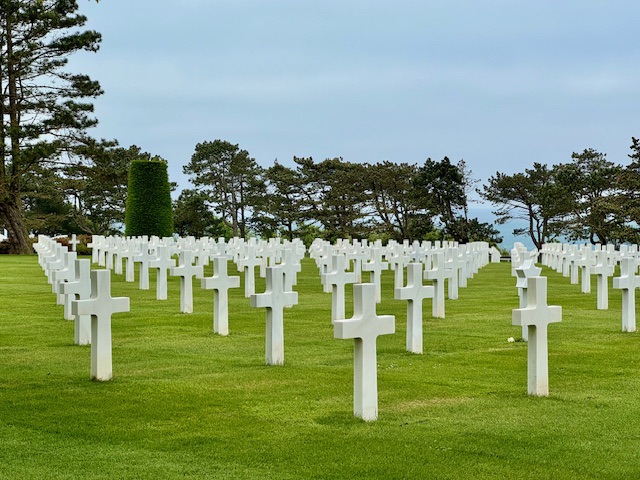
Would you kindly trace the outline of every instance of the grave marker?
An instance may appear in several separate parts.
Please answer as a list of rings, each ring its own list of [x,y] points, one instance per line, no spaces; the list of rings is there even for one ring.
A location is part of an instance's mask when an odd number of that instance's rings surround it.
[[[512,321],[514,325],[528,326],[528,395],[548,396],[549,392],[548,381],[548,327],[549,323],[561,322],[563,309],[559,306],[547,306],[547,277],[529,277],[527,281],[527,307],[519,309],[514,309],[512,313]]]
[[[89,299],[83,300],[74,300],[73,305],[73,313],[78,316],[85,315],[91,315],[91,379],[99,381],[107,381],[112,379],[112,349],[111,326],[111,316],[115,313],[128,312],[130,308],[129,298],[125,297],[111,298],[110,287],[110,278],[111,272],[107,270],[93,270],[91,274],[91,294]]]
[[[266,308],[266,365],[280,365],[284,364],[284,351],[283,314],[285,306],[290,305],[294,305],[298,303],[298,296],[297,292],[288,292],[284,290],[284,272],[282,267],[278,266],[266,267],[266,289],[264,293],[251,295],[250,300],[250,306],[260,308]]]
[[[213,300],[213,328],[214,332],[224,336],[228,335],[229,331],[228,326],[228,290],[231,288],[238,288],[240,285],[240,277],[232,277],[228,275],[228,261],[232,256],[220,255],[222,256],[213,256],[213,263],[214,273],[212,277],[206,277],[201,280],[201,286],[205,289],[213,289],[214,293]]]
[[[622,289],[622,332],[636,332],[635,300],[635,290],[640,284],[640,277],[635,274],[637,268],[635,258],[623,257],[620,261],[620,277],[613,278],[613,288]]]
[[[388,315],[381,316],[377,315],[375,297],[376,288],[374,284],[357,284],[353,285],[354,295],[354,314],[352,318],[344,320],[337,320],[334,324],[334,337],[341,339],[354,339],[354,415],[366,421],[377,420],[378,413],[376,340],[379,335],[395,333],[395,317]]]
[[[193,287],[192,283],[193,277],[200,279],[203,277],[203,265],[192,265],[193,253],[189,250],[183,250],[179,252],[179,261],[177,267],[170,267],[170,275],[180,277],[180,311],[183,313],[193,313]]]
[[[89,259],[75,260],[75,266],[76,276],[74,280],[64,283],[60,286],[62,293],[69,296],[71,300],[71,312],[73,312],[73,300],[85,300],[90,299],[91,293],[91,282],[90,269],[91,263]],[[89,345],[91,342],[91,315],[73,315],[74,319],[74,343],[77,345]]]
[[[406,340],[406,347],[407,351],[419,354],[423,354],[423,330],[422,326],[423,314],[422,303],[425,298],[434,298],[434,287],[430,285],[423,285],[422,281],[423,277],[423,263],[409,263],[407,266],[407,286],[396,288],[394,292],[394,298],[397,300],[407,300],[407,317]]]
[[[345,285],[355,283],[356,279],[355,272],[347,272],[346,257],[342,254],[332,254],[332,269],[328,273],[322,274],[322,284],[331,286],[332,302],[332,322],[338,319],[345,319]]]

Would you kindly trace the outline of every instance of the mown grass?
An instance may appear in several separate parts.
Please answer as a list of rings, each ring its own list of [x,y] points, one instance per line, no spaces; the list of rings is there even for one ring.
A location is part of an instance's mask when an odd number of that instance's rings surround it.
[[[113,315],[114,381],[102,383],[89,381],[89,348],[73,345],[73,323],[65,321],[35,257],[1,256],[0,267],[0,478],[263,478],[284,479],[307,478],[537,478],[637,478],[640,474],[640,355],[638,334],[621,332],[621,292],[610,289],[609,311],[596,311],[595,277],[591,294],[580,294],[580,287],[547,268],[542,272],[549,277],[549,303],[563,306],[563,322],[549,326],[549,398],[537,398],[526,395],[526,342],[507,343],[507,337],[520,337],[520,328],[511,325],[511,310],[519,304],[509,264],[491,264],[479,272],[460,293],[460,300],[446,302],[446,319],[432,319],[430,301],[425,302],[424,356],[405,352],[406,303],[393,300],[391,271],[384,274],[383,301],[377,312],[396,315],[396,334],[378,339],[379,421],[366,423],[352,416],[353,342],[333,339],[329,295],[322,292],[316,265],[305,259],[298,284],[300,304],[285,311],[285,366],[265,366],[265,311],[251,308],[241,289],[231,290],[230,336],[222,337],[212,333],[212,292],[194,288],[194,314],[179,314],[178,279],[170,279],[169,301],[156,301],[153,274],[148,292],[112,274],[112,295],[131,297],[131,313]]]

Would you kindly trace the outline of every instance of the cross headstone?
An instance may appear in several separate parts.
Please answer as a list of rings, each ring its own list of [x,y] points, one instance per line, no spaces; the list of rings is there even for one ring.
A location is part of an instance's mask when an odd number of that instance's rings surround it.
[[[334,337],[341,339],[354,339],[354,415],[366,421],[376,420],[378,416],[378,404],[376,338],[380,335],[395,333],[395,317],[390,315],[377,316],[375,297],[376,288],[374,284],[357,284],[353,285],[354,313],[352,318],[344,320],[337,320],[334,324]]]
[[[107,270],[93,270],[91,274],[91,294],[88,300],[74,300],[73,305],[73,313],[78,316],[85,315],[91,315],[91,379],[101,381],[112,380],[112,352],[111,319],[112,314],[130,311],[130,302],[128,297],[111,297],[110,286],[110,278],[111,272]]]
[[[460,298],[458,297],[459,277],[459,271],[461,270],[462,266],[458,252],[458,247],[448,249],[448,255],[451,255],[451,258],[445,262],[445,269],[449,271],[448,284],[448,299],[454,300]]]
[[[514,325],[528,326],[528,395],[548,396],[549,392],[548,381],[548,324],[562,321],[562,306],[547,306],[547,277],[529,277],[527,281],[527,307],[513,310],[512,319]]]
[[[278,266],[266,267],[266,288],[264,293],[251,295],[250,300],[251,307],[266,308],[266,365],[280,365],[284,364],[284,334],[283,317],[284,307],[288,305],[294,305],[298,303],[298,293],[292,291],[288,292],[284,290],[284,272],[282,267]]]
[[[139,288],[142,290],[149,290],[149,262],[157,258],[149,253],[149,247],[147,242],[141,242],[139,248],[139,252],[133,256],[133,261],[136,263],[140,263],[139,276]]]
[[[635,258],[627,257],[622,257],[620,261],[620,277],[613,278],[613,288],[622,289],[622,332],[636,332],[635,300],[635,290],[640,284],[640,277],[635,274],[637,269]]]
[[[581,249],[581,255],[577,263],[579,267],[581,275],[581,293],[591,293],[591,275],[593,263],[593,251],[589,245],[584,245]]]
[[[614,266],[609,264],[607,260],[607,252],[603,250],[597,250],[595,254],[596,260],[596,264],[593,268],[593,272],[597,277],[596,285],[597,287],[597,309],[602,310],[608,310],[608,277],[612,276],[614,272]]]
[[[162,245],[156,246],[156,258],[150,260],[148,264],[149,268],[155,269],[157,270],[156,279],[156,300],[167,300],[167,290],[168,282],[167,280],[168,270],[175,266],[175,259],[172,258],[170,247]]]
[[[71,238],[68,242],[68,243],[71,247],[71,251],[74,252],[78,251],[77,250],[77,245],[81,243],[77,238],[76,234],[72,234],[71,237]]]
[[[395,288],[394,297],[397,300],[407,300],[407,317],[406,340],[406,347],[407,351],[419,354],[423,353],[422,303],[425,298],[434,298],[434,287],[430,285],[423,285],[422,281],[423,277],[423,263],[409,263],[407,266],[407,285],[404,287]]]
[[[178,266],[174,267],[170,267],[170,275],[180,277],[180,311],[183,313],[193,313],[193,285],[192,283],[193,277],[200,279],[203,277],[203,265],[193,265],[193,253],[189,250],[180,250],[179,255]]]
[[[449,273],[445,270],[444,255],[442,252],[437,252],[432,255],[432,261],[433,269],[424,271],[424,278],[433,282],[434,290],[434,294],[432,308],[432,316],[438,318],[445,318],[445,298],[444,294],[445,290],[445,279],[449,277]]]
[[[260,265],[262,261],[261,258],[256,255],[256,247],[253,245],[248,245],[246,249],[245,256],[238,261],[238,267],[244,271],[245,298],[250,298],[255,292],[255,267]]]
[[[322,275],[322,283],[326,285],[331,285],[332,299],[332,322],[336,320],[345,318],[345,284],[355,283],[356,279],[355,272],[346,272],[346,257],[341,254],[332,254],[332,267],[330,271]]]
[[[225,336],[229,334],[228,323],[228,290],[231,288],[238,288],[240,285],[240,277],[230,277],[228,274],[228,260],[232,257],[224,255],[213,256],[213,265],[214,273],[212,277],[206,277],[201,280],[201,285],[203,289],[214,289],[213,308],[213,329],[215,333]]]
[[[72,320],[73,316],[71,312],[71,303],[72,297],[63,293],[60,286],[69,281],[75,280],[77,275],[75,262],[77,256],[77,252],[68,252],[66,255],[65,268],[53,272],[52,283],[58,296],[58,305],[62,304],[64,306],[63,313],[64,319],[68,320]]]
[[[528,278],[540,276],[542,270],[540,267],[536,267],[534,261],[531,259],[526,259],[520,266],[516,268],[517,279],[516,286],[518,288],[519,298],[519,308],[526,308],[528,297],[527,299]],[[524,341],[528,341],[528,326],[524,325],[522,327],[522,338]]]
[[[370,283],[372,283],[376,286],[375,297],[377,303],[381,303],[381,272],[389,269],[389,263],[382,261],[382,249],[378,247],[372,247],[370,250],[370,260],[362,265],[362,271],[370,272]]]
[[[75,266],[76,276],[74,280],[64,283],[60,286],[62,293],[69,296],[71,300],[71,311],[73,311],[73,300],[86,300],[90,298],[91,294],[91,285],[90,268],[91,264],[89,259],[75,260]],[[77,345],[87,345],[91,343],[91,315],[73,315],[74,319],[74,343]]]

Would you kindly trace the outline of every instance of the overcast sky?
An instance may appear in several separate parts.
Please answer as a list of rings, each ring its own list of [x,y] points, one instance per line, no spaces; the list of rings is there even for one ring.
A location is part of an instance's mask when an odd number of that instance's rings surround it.
[[[245,149],[266,168],[276,160],[291,167],[293,156],[312,156],[316,161],[339,156],[350,162],[376,162],[386,160],[421,164],[426,158],[464,160],[482,183],[496,172],[519,173],[536,162],[552,164],[570,161],[571,152],[592,148],[607,154],[609,160],[627,165],[631,136],[640,137],[640,2],[636,0],[106,0],[79,0],[81,12],[89,17],[88,27],[103,33],[102,49],[96,54],[84,54],[73,59],[72,68],[99,80],[106,93],[94,103],[100,124],[94,135],[119,141],[124,148],[134,144],[169,161],[169,177],[183,188],[190,186],[182,170],[199,142],[224,139]]]

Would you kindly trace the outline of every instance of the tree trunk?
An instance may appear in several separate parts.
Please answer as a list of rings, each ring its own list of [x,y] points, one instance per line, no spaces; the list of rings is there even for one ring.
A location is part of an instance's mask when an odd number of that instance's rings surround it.
[[[29,254],[33,253],[32,242],[31,244],[25,224],[21,206],[19,201],[8,200],[0,205],[0,220],[8,232],[9,253],[16,254]]]

